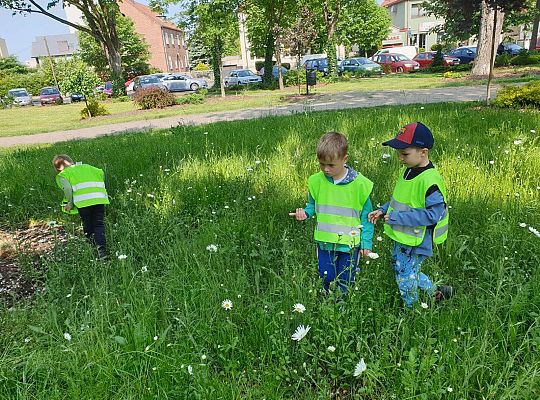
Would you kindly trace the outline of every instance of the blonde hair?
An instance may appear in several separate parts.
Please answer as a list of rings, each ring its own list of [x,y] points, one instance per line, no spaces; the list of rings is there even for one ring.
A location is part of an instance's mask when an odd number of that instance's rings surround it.
[[[55,169],[58,170],[65,163],[74,164],[73,160],[67,155],[63,154],[62,154],[54,156],[52,163]]]
[[[319,141],[316,151],[318,159],[325,160],[329,160],[337,158],[343,158],[347,155],[348,149],[348,142],[346,137],[342,134],[338,132],[332,131],[334,132],[329,132],[323,135]]]

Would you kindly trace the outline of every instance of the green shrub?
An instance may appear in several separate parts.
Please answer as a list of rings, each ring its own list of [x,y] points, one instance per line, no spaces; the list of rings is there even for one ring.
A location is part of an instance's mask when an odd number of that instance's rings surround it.
[[[540,63],[540,54],[539,54],[535,52],[522,52],[516,56],[512,57],[510,60],[511,65],[531,65]]]
[[[496,98],[492,104],[498,107],[515,108],[529,107],[536,108],[540,108],[540,82],[536,81],[535,82],[531,82],[526,85],[521,87],[511,86],[505,87],[498,92]]]
[[[441,53],[443,49],[443,45],[438,43],[436,43],[431,46],[431,51],[441,51]]]
[[[200,62],[192,69],[195,71],[203,71],[210,70],[210,66],[204,63]]]
[[[498,55],[496,57],[495,62],[495,66],[500,67],[506,67],[510,66],[511,60],[511,56],[506,53],[502,53],[504,54]]]
[[[131,101],[131,98],[128,96],[119,96],[117,97],[112,99],[112,102],[116,103],[117,102],[127,102]]]
[[[463,77],[463,75],[457,72],[452,71],[448,71],[443,74],[444,79],[445,78],[459,78]]]
[[[432,67],[437,67],[444,66],[444,58],[441,47],[439,48],[433,58],[432,65]]]
[[[174,95],[158,87],[150,87],[148,88],[143,88],[136,91],[133,97],[134,102],[142,109],[164,108],[176,104],[176,99]]]
[[[305,85],[306,83],[306,72],[304,68],[299,68],[301,69],[297,69],[289,70],[287,74],[284,75],[284,85],[287,86],[295,86],[299,84],[301,85]]]
[[[196,92],[198,93],[187,94],[189,95],[182,96],[176,99],[176,103],[179,105],[192,104],[202,104],[206,101],[206,97],[205,93]]]
[[[87,106],[82,109],[80,113],[82,119],[89,118],[89,111],[91,117],[99,116],[108,115],[110,114],[108,110],[104,105],[100,104],[96,98],[92,98],[87,101]]]

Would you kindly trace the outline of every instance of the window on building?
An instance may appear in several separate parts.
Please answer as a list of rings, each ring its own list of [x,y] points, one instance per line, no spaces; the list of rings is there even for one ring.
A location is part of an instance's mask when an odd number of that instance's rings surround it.
[[[411,7],[411,17],[413,18],[422,17],[426,15],[426,11],[422,8],[422,4],[420,3],[416,3],[418,4],[412,4]]]
[[[392,5],[390,8],[390,12],[394,14],[398,13],[397,12],[397,7],[396,5]]]
[[[175,44],[175,41],[173,33],[170,33],[170,38],[172,46],[176,45]]]
[[[69,48],[68,41],[57,41],[57,46],[59,54],[60,53],[68,53]]]
[[[423,33],[422,33],[418,35],[418,43],[417,45],[419,49],[426,49],[426,40],[427,34]]]
[[[411,34],[410,37],[410,45],[413,46],[417,46],[418,44],[418,34]]]
[[[168,55],[167,58],[168,65],[168,69],[171,70],[173,69],[172,59],[170,55]]]
[[[169,45],[169,38],[167,33],[165,31],[164,34],[164,40],[166,45]]]

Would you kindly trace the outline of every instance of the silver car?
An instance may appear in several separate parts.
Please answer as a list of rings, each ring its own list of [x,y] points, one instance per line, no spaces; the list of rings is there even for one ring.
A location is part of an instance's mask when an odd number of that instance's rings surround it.
[[[225,77],[224,82],[225,86],[243,85],[261,83],[263,78],[255,74],[251,70],[245,69],[241,69],[239,70],[235,70],[231,71],[228,77]]]
[[[12,98],[13,100],[13,104],[16,105],[23,106],[28,105],[32,105],[32,97],[27,91],[25,88],[15,88],[17,89],[12,89],[8,91],[8,96]]]
[[[181,74],[171,74],[165,76],[161,78],[162,84],[166,87],[168,91],[172,92],[183,91],[195,91],[201,88],[207,88],[208,84],[206,80],[193,78],[187,75]]]

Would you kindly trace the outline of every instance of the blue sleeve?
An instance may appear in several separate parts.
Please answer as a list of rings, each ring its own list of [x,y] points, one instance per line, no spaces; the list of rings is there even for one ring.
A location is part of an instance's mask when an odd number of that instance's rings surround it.
[[[313,198],[309,192],[308,194],[308,201],[304,210],[308,216],[308,218],[310,218],[314,216],[316,212],[315,209],[315,202]]]
[[[373,243],[374,225],[368,221],[368,213],[373,211],[371,199],[368,197],[362,209],[361,218],[361,223],[363,227],[361,234],[361,248],[371,250]]]
[[[388,202],[379,207],[379,211],[380,210],[385,214],[386,214],[389,207],[390,202]]]
[[[389,224],[392,225],[419,226],[430,226],[435,224],[445,216],[447,211],[445,203],[441,192],[438,190],[426,197],[426,208],[416,208],[409,211],[391,211],[389,218]]]

